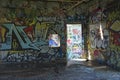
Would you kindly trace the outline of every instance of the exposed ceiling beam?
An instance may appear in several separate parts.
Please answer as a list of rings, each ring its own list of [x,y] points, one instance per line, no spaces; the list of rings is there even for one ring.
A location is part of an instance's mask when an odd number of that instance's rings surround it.
[[[67,11],[73,10],[72,9],[81,4],[86,0],[80,0],[82,1],[78,1],[75,5],[71,6],[68,10],[67,8]]]
[[[68,3],[66,2],[71,3],[72,3],[80,1],[81,0],[27,0],[30,1],[35,1],[48,2],[59,2]]]
[[[78,2],[78,0],[46,0],[49,1],[60,2]]]

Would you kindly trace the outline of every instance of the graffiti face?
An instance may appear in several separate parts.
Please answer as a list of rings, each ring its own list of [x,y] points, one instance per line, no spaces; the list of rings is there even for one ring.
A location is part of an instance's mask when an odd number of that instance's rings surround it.
[[[100,31],[99,27],[100,29],[99,24],[93,24],[95,25],[90,25],[90,35],[91,47],[94,48],[104,48],[108,47],[109,43],[109,34],[107,30],[105,28],[105,24],[102,24],[102,28],[103,38],[102,40],[101,37]]]

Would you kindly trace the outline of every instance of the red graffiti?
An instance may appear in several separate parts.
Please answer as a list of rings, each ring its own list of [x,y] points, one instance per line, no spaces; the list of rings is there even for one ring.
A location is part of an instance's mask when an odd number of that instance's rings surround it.
[[[33,26],[30,26],[24,29],[24,30],[26,33],[31,32],[32,34],[33,30]]]
[[[100,53],[100,51],[99,50],[95,50],[94,52],[94,56],[98,56]]]
[[[113,43],[118,46],[120,46],[120,34],[118,33],[114,33],[113,36]]]

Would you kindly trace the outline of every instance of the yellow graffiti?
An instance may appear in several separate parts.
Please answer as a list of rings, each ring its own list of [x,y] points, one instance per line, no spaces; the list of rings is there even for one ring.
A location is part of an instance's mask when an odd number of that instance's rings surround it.
[[[48,27],[47,23],[41,23],[37,22],[36,25],[35,29],[36,35],[36,36],[41,38],[44,39],[46,38],[47,32],[49,25]]]
[[[118,20],[114,22],[110,28],[111,29],[114,31],[120,31],[120,21]]]
[[[36,23],[36,19],[34,18],[31,23],[29,23],[30,26],[34,25]]]
[[[46,25],[45,23],[41,23],[37,22],[36,25],[36,30],[39,31],[43,28],[47,26]]]
[[[12,45],[13,50],[16,50],[18,47],[19,46],[16,40],[17,39],[14,39]]]
[[[120,12],[120,11],[114,11],[112,12],[108,15],[108,16],[109,21],[116,20],[114,19],[120,18],[120,14],[119,16]]]

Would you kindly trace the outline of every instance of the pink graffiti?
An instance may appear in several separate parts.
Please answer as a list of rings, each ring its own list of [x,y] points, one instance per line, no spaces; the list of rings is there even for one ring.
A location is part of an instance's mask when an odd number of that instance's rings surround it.
[[[70,38],[69,40],[68,38],[67,43],[69,45],[72,43]]]
[[[78,34],[80,31],[76,29],[73,29],[73,32],[74,34]]]
[[[94,56],[98,56],[100,54],[100,50],[95,50],[94,52]]]

